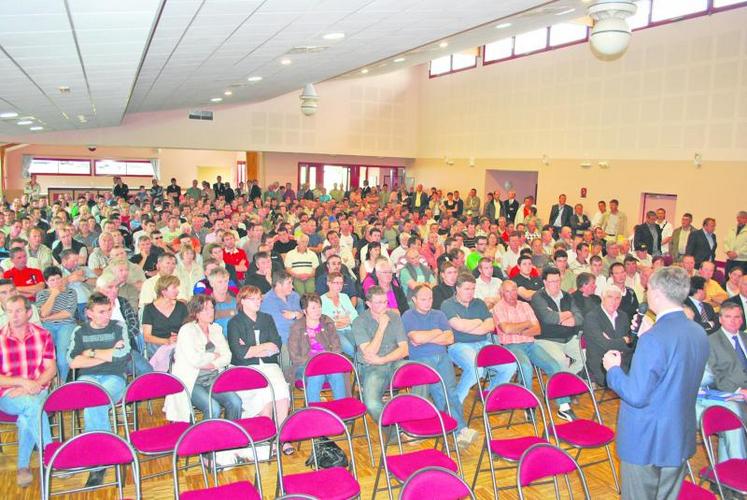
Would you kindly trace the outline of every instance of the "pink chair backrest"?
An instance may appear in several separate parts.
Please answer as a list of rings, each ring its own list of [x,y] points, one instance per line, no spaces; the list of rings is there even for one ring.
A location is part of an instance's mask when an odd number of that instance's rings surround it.
[[[727,408],[719,406],[711,406],[706,409],[701,417],[703,430],[706,438],[716,434],[736,429],[742,429],[742,424],[740,418],[733,412]]]
[[[577,469],[577,465],[571,457],[561,449],[549,444],[537,444],[526,450],[522,456],[519,467],[519,481],[522,486],[527,486],[536,481],[545,478],[570,473]]]
[[[217,419],[212,420],[204,420],[186,430],[180,439],[176,449],[176,454],[180,457],[192,456],[204,453],[250,447],[250,439],[245,430],[233,422]]]
[[[0,412],[0,422],[5,423],[15,423],[17,420],[17,416],[7,414],[1,411]]]
[[[353,366],[351,362],[341,354],[326,352],[318,354],[310,359],[307,363],[304,372],[307,377],[340,373],[349,373],[353,371]]]
[[[150,400],[180,393],[185,389],[181,381],[172,375],[161,372],[151,372],[140,376],[130,383],[126,390],[125,397],[125,402],[129,403]]]
[[[47,412],[59,412],[71,411],[112,404],[110,396],[102,387],[97,384],[85,381],[77,381],[64,384],[53,391],[47,398],[44,404],[44,410]]]
[[[581,337],[580,335],[579,344],[581,349],[586,349],[587,345],[586,337],[582,335]]]
[[[385,406],[382,412],[380,419],[382,426],[387,426],[415,420],[420,420],[438,417],[439,413],[431,403],[421,397],[411,394],[401,394],[391,399]]]
[[[440,383],[440,376],[434,369],[427,365],[421,363],[409,362],[399,367],[394,373],[391,384],[393,389],[398,389],[409,388],[415,386]]]
[[[514,384],[502,384],[490,391],[485,402],[485,408],[487,412],[491,412],[504,411],[514,409],[524,409],[535,408],[539,406],[538,400],[534,394],[522,386]]]
[[[132,450],[123,438],[108,432],[96,431],[78,435],[66,442],[60,449],[49,466],[53,467],[55,463],[74,464],[78,467],[90,467],[129,464],[135,460]]]
[[[219,393],[261,389],[268,386],[268,382],[265,376],[260,372],[250,367],[240,366],[236,366],[228,369],[222,372],[215,380],[212,387],[213,392]]]
[[[453,500],[467,498],[471,497],[471,491],[464,481],[451,471],[438,467],[427,467],[415,473],[408,479],[401,492],[400,496],[400,500],[420,500],[426,498],[434,500]]]
[[[504,364],[515,363],[516,359],[512,352],[499,345],[487,345],[480,350],[476,358],[476,363],[478,367],[482,368]]]
[[[566,372],[559,372],[551,376],[547,384],[546,391],[548,399],[556,399],[562,397],[568,397],[586,393],[589,389],[582,379],[576,375]]]
[[[307,407],[296,411],[286,418],[282,426],[279,436],[280,443],[300,441],[325,436],[335,436],[340,435],[346,432],[345,424],[335,415],[329,411],[321,408]]]

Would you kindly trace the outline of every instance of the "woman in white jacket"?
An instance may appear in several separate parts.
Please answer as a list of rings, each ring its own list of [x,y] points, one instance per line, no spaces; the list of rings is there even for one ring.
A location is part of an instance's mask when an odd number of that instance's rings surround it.
[[[202,411],[206,418],[212,416],[219,417],[221,409],[225,410],[225,418],[235,420],[241,417],[242,401],[235,393],[214,394],[212,403],[213,415],[209,415],[209,387],[223,368],[227,367],[231,360],[231,352],[219,325],[214,323],[214,300],[210,295],[196,295],[187,303],[188,315],[186,322],[178,332],[175,351],[175,360],[171,372],[182,381],[191,395],[191,402],[182,394],[166,397],[165,408],[167,418],[171,421],[189,421],[191,404]]]

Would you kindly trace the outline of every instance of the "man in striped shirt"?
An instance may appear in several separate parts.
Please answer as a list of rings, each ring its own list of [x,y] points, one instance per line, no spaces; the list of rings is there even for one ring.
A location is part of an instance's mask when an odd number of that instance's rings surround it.
[[[50,334],[44,329],[29,322],[32,311],[30,302],[24,296],[16,295],[6,301],[5,308],[9,319],[8,324],[0,329],[0,411],[17,417],[18,439],[19,446],[18,459],[17,484],[21,487],[28,487],[33,481],[33,476],[29,467],[30,457],[35,446],[42,450],[42,445],[51,442],[48,418],[41,419],[41,408],[47,393],[47,389],[56,372],[54,343]],[[42,436],[38,435],[40,419],[42,426]]]
[[[57,356],[57,367],[61,384],[65,384],[69,371],[69,361],[66,354],[69,348],[73,332],[77,326],[75,318],[77,310],[77,294],[72,288],[68,286],[63,278],[61,269],[56,266],[50,266],[44,270],[44,279],[47,285],[46,289],[40,291],[37,295],[37,304],[43,327],[50,332],[54,340]]]

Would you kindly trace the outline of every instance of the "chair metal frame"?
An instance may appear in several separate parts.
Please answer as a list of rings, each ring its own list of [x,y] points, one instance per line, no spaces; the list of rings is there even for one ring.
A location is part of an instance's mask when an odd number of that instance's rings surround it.
[[[714,405],[706,408],[700,416],[700,429],[706,451],[708,462],[708,466],[699,473],[702,480],[714,481],[708,478],[704,472],[712,471],[721,498],[725,498],[723,489],[724,487],[731,491],[736,492],[742,495],[747,495],[747,491],[739,490],[721,482],[718,474],[717,467],[720,462],[717,462],[718,457],[716,452],[713,447],[711,439],[714,434],[718,435],[719,440],[721,432],[716,432],[706,435],[704,422],[708,414],[717,411],[726,411],[737,421],[741,424],[741,429],[747,439],[747,426],[741,418],[734,411],[727,407],[718,405]],[[722,432],[734,431],[740,429],[738,426]],[[746,470],[747,468],[747,459],[745,459]]]
[[[474,369],[477,382],[476,386],[477,397],[473,399],[472,405],[467,420],[467,426],[469,427],[473,419],[478,418],[474,414],[478,401],[484,406],[485,401],[483,393],[485,391],[484,384],[489,383],[491,379],[490,370],[491,367],[505,365],[510,363],[504,363],[493,365],[479,366],[478,361],[482,350],[500,348],[513,358],[513,363],[517,364],[517,375],[518,379],[522,385],[526,385],[526,379],[517,358],[515,354],[504,346],[498,344],[492,343],[482,347],[475,358],[475,362]],[[485,369],[485,377],[480,377],[480,369]],[[507,426],[509,428],[511,424],[511,417]]]
[[[477,500],[473,490],[460,475],[442,467],[432,466],[421,469],[409,477],[402,486],[400,493],[400,499],[404,498],[407,491],[408,487],[418,475],[431,471],[435,471],[450,476],[454,479],[462,483],[469,493],[469,498],[472,500]]]
[[[516,483],[520,500],[524,500],[523,486],[521,480],[521,474],[522,466],[525,462],[527,456],[535,450],[539,448],[549,447],[564,455],[573,463],[578,474],[584,491],[585,500],[591,500],[591,497],[585,475],[582,468],[579,464],[569,453],[558,446],[553,445],[549,443],[540,443],[532,446],[525,451],[519,461],[516,474]],[[552,475],[556,498],[557,500],[561,499],[557,479],[557,475]],[[571,500],[573,500],[573,493],[567,473],[563,474]],[[527,486],[533,483],[528,483]]]
[[[0,411],[0,416],[2,416],[2,419],[0,419],[0,453],[2,453],[5,446],[14,446],[18,444],[17,437],[16,435],[16,441],[11,441],[3,442],[1,436],[4,434],[17,433],[17,416],[8,414]],[[3,429],[3,427],[12,427],[13,428]]]

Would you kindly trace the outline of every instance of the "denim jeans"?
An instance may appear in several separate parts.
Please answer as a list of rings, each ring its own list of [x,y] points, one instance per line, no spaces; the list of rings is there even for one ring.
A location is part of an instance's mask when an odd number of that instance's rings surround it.
[[[41,450],[39,432],[41,418],[42,431],[41,442],[45,445],[51,442],[51,437],[48,417],[41,417],[41,408],[49,391],[43,390],[39,394],[20,396],[13,398],[6,395],[0,397],[0,410],[7,414],[17,416],[18,452],[17,465],[19,469],[29,467],[31,455],[35,446]]]
[[[81,375],[78,380],[95,382],[102,386],[110,396],[115,404],[122,398],[127,384],[123,376],[109,374],[105,375],[87,374],[89,375]],[[84,410],[84,427],[86,432],[93,431],[112,431],[108,405],[98,407],[88,408]]]
[[[342,352],[351,358],[353,358],[355,354],[355,343],[353,339],[352,332],[353,331],[349,328],[345,329],[338,329],[337,332],[339,335],[341,344],[341,348]]]
[[[561,367],[554,358],[547,353],[542,347],[535,342],[525,342],[527,343],[505,344],[503,346],[515,355],[519,363],[520,370],[523,375],[524,385],[527,389],[532,390],[534,373],[533,366],[536,366],[549,376],[561,371]],[[570,403],[570,398],[557,398],[557,404]]]
[[[447,353],[443,353],[418,358],[416,361],[424,363],[437,371],[443,380],[450,409],[450,414],[457,422],[457,431],[467,427],[464,417],[464,411],[462,402],[457,396],[457,383],[454,368],[451,360]],[[438,409],[442,411],[446,411],[446,399],[444,396],[444,392],[440,384],[431,384],[428,387],[431,398]]]
[[[488,339],[481,341],[468,343],[462,342],[458,342],[449,346],[448,349],[449,356],[453,363],[462,368],[462,374],[456,389],[458,400],[463,403],[469,393],[471,387],[477,383],[475,368],[475,362],[477,355],[481,348],[492,343]],[[509,364],[488,368],[490,381],[488,389],[489,390],[503,383],[510,381],[517,369],[516,363]],[[477,375],[481,378],[485,376],[485,369],[480,369]]]
[[[134,366],[135,376],[137,376],[154,371],[152,366],[145,358],[141,353],[131,349],[130,353]],[[131,370],[131,366],[128,362],[128,374]]]
[[[320,395],[325,381],[329,382],[334,400],[345,398],[347,394],[345,382],[345,375],[341,373],[322,375],[309,377],[306,382],[305,390],[307,399],[309,403],[322,401]],[[302,366],[297,369],[296,374],[296,379],[302,379],[304,367]]]
[[[201,385],[195,384],[192,390],[191,396],[191,400],[195,407],[201,410],[206,418],[219,418],[220,414],[221,408],[225,410],[225,418],[229,420],[236,420],[241,418],[242,406],[242,402],[239,396],[231,392],[213,394],[212,401],[212,416],[209,411],[209,390]]]
[[[49,331],[53,338],[55,346],[57,367],[60,384],[65,384],[69,371],[69,364],[68,353],[71,342],[72,335],[76,327],[74,323],[65,323],[43,322],[42,327]]]
[[[562,371],[579,374],[583,369],[582,357],[578,335],[574,335],[566,343],[543,339],[539,339],[534,342],[540,346],[561,366]]]
[[[370,415],[377,423],[383,409],[382,396],[388,390],[392,376],[395,370],[405,362],[402,359],[394,362],[383,365],[363,365],[362,370],[362,391],[363,401],[367,408]]]

